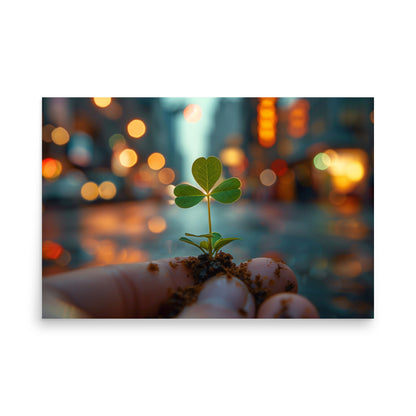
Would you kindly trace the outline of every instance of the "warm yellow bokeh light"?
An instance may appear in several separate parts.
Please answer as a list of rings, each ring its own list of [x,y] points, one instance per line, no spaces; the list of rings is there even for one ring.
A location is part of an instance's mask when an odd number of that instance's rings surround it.
[[[363,178],[364,174],[364,168],[362,164],[358,161],[352,161],[347,167],[347,172],[346,172],[349,179],[355,182],[359,181]]]
[[[346,176],[340,176],[333,176],[332,179],[332,183],[336,191],[343,193],[345,193],[349,192],[354,188],[355,184]]]
[[[163,184],[167,185],[172,183],[175,179],[175,175],[174,171],[170,168],[163,168],[163,169],[159,171],[158,175],[159,181]]]
[[[276,181],[277,178],[275,173],[273,170],[269,169],[266,169],[262,171],[260,175],[260,181],[263,185],[268,186],[269,186],[273,185]]]
[[[186,121],[190,123],[194,123],[199,121],[201,119],[202,115],[202,110],[200,106],[196,104],[189,104],[184,110],[183,114]]]
[[[130,121],[127,126],[127,130],[129,134],[132,138],[138,138],[142,137],[145,133],[146,131],[146,127],[145,123],[141,120],[137,119],[133,119],[135,120]]]
[[[160,153],[156,152],[154,153],[153,153],[149,156],[147,161],[149,166],[152,170],[158,170],[164,167],[165,163],[165,157]]]
[[[117,189],[113,182],[109,181],[104,181],[99,185],[98,190],[99,194],[102,199],[108,200],[113,199],[117,192]]]
[[[67,143],[69,141],[70,137],[69,132],[68,134],[67,130],[62,127],[58,127],[54,129],[53,129],[51,133],[51,138],[54,143],[58,145],[63,145]]]
[[[81,190],[81,194],[82,198],[88,201],[93,201],[98,197],[99,193],[97,184],[91,181],[86,183],[82,186]]]
[[[244,154],[243,150],[241,148],[233,147],[229,147],[222,150],[219,155],[222,162],[225,166],[234,167],[239,166],[243,163],[245,155]]]
[[[147,225],[149,229],[152,233],[161,233],[166,230],[167,227],[166,222],[164,218],[159,216],[155,216],[157,217],[153,217],[148,220]]]
[[[96,105],[101,108],[104,108],[109,106],[112,100],[112,98],[108,97],[94,97],[93,100],[95,104]]]
[[[127,167],[129,168],[133,166],[137,163],[138,159],[137,153],[132,149],[127,148],[122,151],[119,156],[119,160],[122,166]]]

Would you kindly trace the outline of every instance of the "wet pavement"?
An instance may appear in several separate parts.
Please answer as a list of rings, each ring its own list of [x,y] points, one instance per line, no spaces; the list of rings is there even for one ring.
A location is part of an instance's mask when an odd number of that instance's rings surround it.
[[[223,249],[232,254],[236,263],[256,257],[280,257],[292,268],[298,278],[299,294],[304,295],[315,304],[323,318],[368,318],[373,316],[373,209],[357,204],[339,208],[327,204],[295,203],[257,203],[245,200],[241,200],[231,206],[214,203],[211,210],[213,230],[221,233],[223,237],[240,237],[243,241],[235,241]],[[63,248],[57,259],[43,259],[43,276],[68,270],[97,265],[153,260],[166,257],[199,255],[198,249],[179,241],[185,232],[199,234],[208,233],[208,222],[206,204],[201,204],[189,209],[181,209],[167,202],[140,201],[136,202],[99,203],[77,208],[53,208],[46,205],[43,212],[43,239],[59,244]]]

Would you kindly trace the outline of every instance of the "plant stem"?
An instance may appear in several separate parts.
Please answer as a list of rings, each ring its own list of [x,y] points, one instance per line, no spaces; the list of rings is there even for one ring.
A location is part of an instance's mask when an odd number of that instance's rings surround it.
[[[208,193],[207,197],[208,213],[209,230],[209,234],[212,234],[211,216],[210,213],[210,196]],[[209,237],[208,240],[209,256],[212,257],[212,237]]]

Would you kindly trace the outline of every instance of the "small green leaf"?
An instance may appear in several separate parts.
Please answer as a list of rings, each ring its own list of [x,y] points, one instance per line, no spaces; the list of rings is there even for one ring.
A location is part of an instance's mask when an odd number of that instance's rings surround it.
[[[231,203],[239,199],[241,195],[241,190],[239,189],[241,186],[241,181],[237,178],[234,177],[227,179],[217,186],[216,188],[212,190],[211,195],[216,201],[223,203]]]
[[[219,233],[215,232],[212,233],[213,236],[212,241],[212,245],[214,246],[217,240],[218,241],[220,238],[221,240],[221,235]]]
[[[206,238],[211,237],[214,235],[212,234],[208,234],[196,235],[188,233],[184,233],[186,234],[184,235],[196,237],[199,238],[204,237]]]
[[[203,249],[207,250],[207,251],[209,250],[207,241],[203,240],[205,241],[201,241],[200,243],[200,247]]]
[[[201,250],[204,254],[205,252],[200,246],[189,239],[185,237],[181,237],[180,239],[179,237],[179,240],[185,242],[194,246]]]
[[[213,156],[207,157],[207,159],[203,157],[196,159],[192,166],[192,173],[197,183],[207,192],[213,187],[220,177],[222,172],[222,166],[220,160]]]
[[[223,238],[225,239],[221,239],[217,240],[215,244],[214,245],[214,250],[217,251],[221,248],[227,244],[231,243],[233,241],[238,240],[242,240],[239,238]]]
[[[175,197],[176,195],[175,201],[176,205],[182,208],[189,208],[199,203],[205,196],[202,191],[190,185],[186,184],[180,184],[175,187],[174,191]]]

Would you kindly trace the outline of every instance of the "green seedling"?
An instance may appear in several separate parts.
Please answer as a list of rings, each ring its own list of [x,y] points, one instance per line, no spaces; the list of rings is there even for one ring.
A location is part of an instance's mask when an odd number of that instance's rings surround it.
[[[214,188],[222,173],[222,166],[220,160],[210,155],[207,159],[203,157],[196,159],[192,166],[192,174],[196,182],[201,186],[202,190],[187,184],[181,184],[176,186],[174,190],[175,200],[176,205],[182,208],[189,208],[195,206],[205,198],[207,198],[209,232],[206,234],[197,235],[185,233],[186,236],[207,239],[200,242],[199,244],[186,237],[181,237],[179,240],[192,245],[196,247],[211,258],[223,247],[235,240],[240,240],[240,238],[224,238],[217,232],[212,232],[210,201],[212,198],[221,203],[226,204],[232,203],[239,199],[241,195],[241,183],[239,179],[234,177],[225,180]]]

